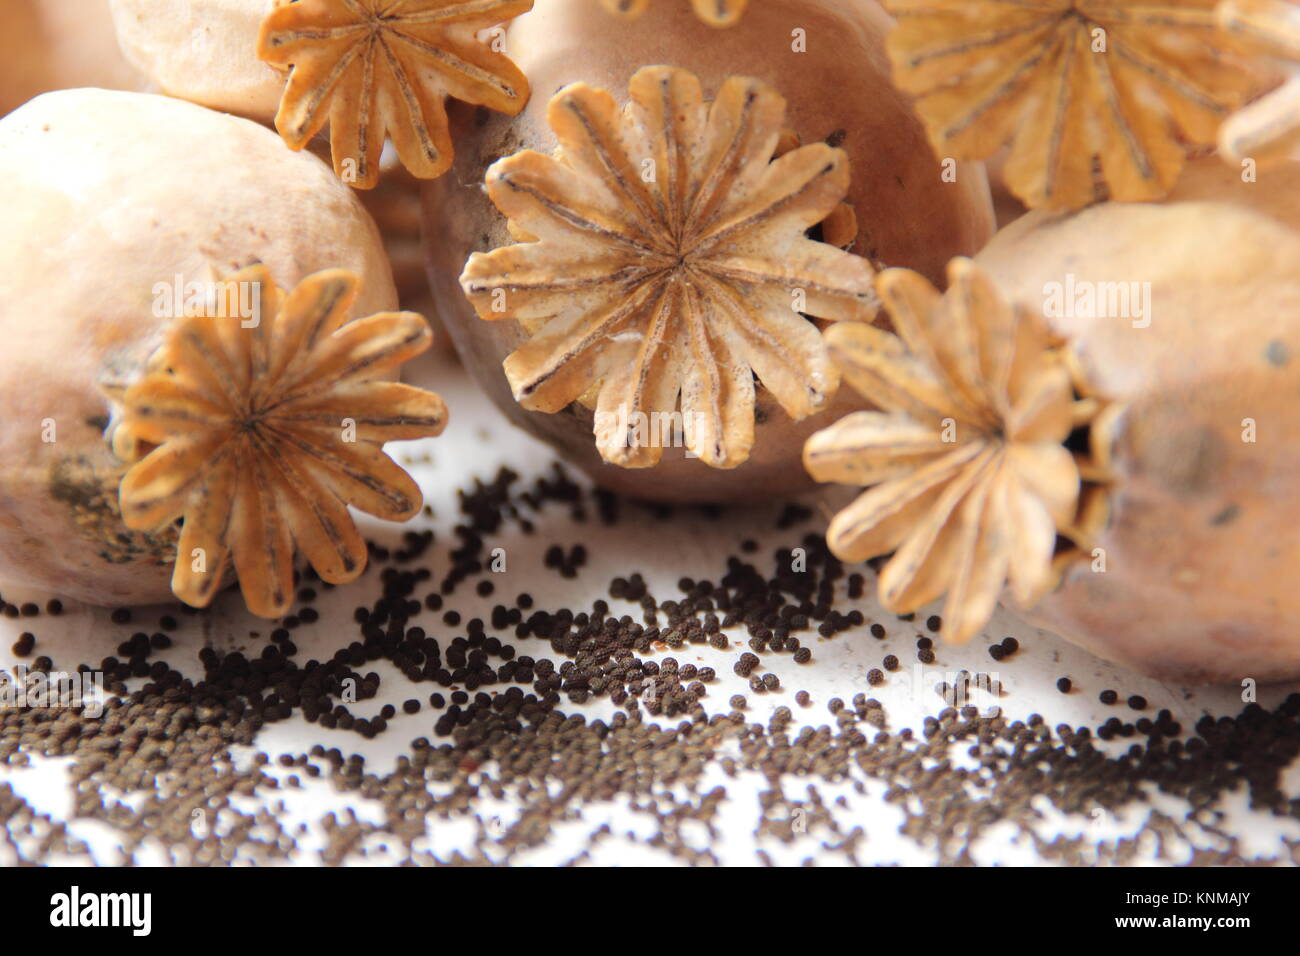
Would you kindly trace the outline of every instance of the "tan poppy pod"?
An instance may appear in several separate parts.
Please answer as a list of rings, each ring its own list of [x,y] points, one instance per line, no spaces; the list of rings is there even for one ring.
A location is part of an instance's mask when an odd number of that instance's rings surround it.
[[[120,518],[117,493],[122,468],[105,439],[113,412],[103,390],[132,383],[175,313],[175,299],[255,262],[263,263],[281,286],[291,287],[309,273],[336,266],[356,274],[363,283],[354,314],[368,315],[397,305],[390,272],[376,228],[354,195],[314,156],[289,152],[274,133],[254,123],[163,96],[76,89],[43,95],[0,121],[0,208],[5,218],[0,255],[0,341],[6,342],[0,370],[0,403],[6,409],[0,433],[0,579],[99,604],[152,602],[168,598],[175,535],[128,532]]]
[[[984,160],[1009,144],[1003,167],[1008,188],[1030,208],[1078,209],[1105,197],[1121,201],[1153,201],[1163,198],[1176,182],[1190,146],[1211,147],[1226,114],[1268,87],[1274,71],[1241,49],[1232,36],[1218,29],[1215,0],[1180,0],[1179,4],[1070,2],[1008,3],[1001,0],[966,0],[958,4],[936,4],[911,0],[883,0],[901,20],[888,45],[899,87],[916,95],[916,104],[939,154]]]
[[[101,0],[112,7],[114,25],[123,50],[156,87],[169,94],[214,109],[230,112],[273,126],[287,88],[288,72],[259,58],[259,38],[264,22],[277,0]],[[403,308],[429,313],[429,292],[420,245],[419,180],[403,168],[395,151],[388,150],[383,153],[378,187],[362,191],[361,198],[383,235]],[[306,148],[330,162],[330,138],[328,126],[306,143]],[[447,338],[439,336],[437,344],[450,349]]]
[[[1235,162],[1249,157],[1251,161],[1266,164],[1294,159],[1300,142],[1300,25],[1294,0],[1223,0],[1216,6],[1216,17],[1225,34],[1232,37],[1262,60],[1276,65],[1281,78],[1276,88],[1251,102],[1224,122],[1219,129],[1218,146],[1221,153]]]
[[[107,0],[6,0],[0,7],[0,115],[6,114],[40,93],[61,89],[85,87],[132,90],[143,89],[147,81],[124,57],[114,37]]]
[[[719,96],[730,76],[752,77],[784,98],[786,134],[778,151],[827,143],[844,151],[848,176],[846,203],[822,228],[821,236],[874,263],[911,266],[940,281],[948,258],[978,249],[992,232],[992,215],[986,179],[981,166],[955,166],[956,182],[945,181],[944,166],[932,154],[907,100],[891,84],[883,40],[891,21],[874,1],[846,5],[836,0],[768,0],[747,6],[737,25],[719,29],[697,19],[689,3],[654,2],[635,20],[608,17],[590,0],[546,0],[511,24],[504,49],[529,78],[535,95],[515,120],[480,111],[466,115],[452,172],[425,187],[425,235],[430,279],[440,316],[467,367],[512,422],[549,443],[603,486],[631,496],[682,501],[752,499],[811,486],[798,461],[805,437],[861,402],[843,389],[819,412],[795,422],[765,387],[756,389],[752,449],[739,467],[713,468],[677,447],[667,447],[654,467],[625,468],[606,463],[596,448],[594,403],[574,402],[551,414],[525,410],[516,401],[502,363],[530,337],[515,319],[485,322],[466,299],[459,281],[469,256],[512,245],[522,239],[481,188],[491,164],[530,148],[549,155],[558,143],[547,112],[557,91],[576,82],[609,94],[620,107],[628,102],[633,75],[653,64],[677,68],[697,76],[706,102]]]
[[[1183,176],[1169,198],[1169,202],[1204,201],[1225,202],[1263,214],[1300,231],[1300,163],[1284,163],[1262,166],[1252,163],[1238,165],[1217,155],[1211,155],[1190,161]]]
[[[1034,212],[1004,231],[976,259],[1010,298],[1045,313],[1052,328],[1071,342],[1085,392],[1113,401],[1116,412],[1094,420],[1078,525],[1069,531],[1080,547],[1063,562],[1063,581],[1028,614],[1031,620],[1097,653],[1161,679],[1183,682],[1264,681],[1300,677],[1300,590],[1295,583],[1300,570],[1300,400],[1300,233],[1241,204],[1221,201],[1177,201],[1165,206],[1104,204],[1064,218]]]
[[[337,174],[358,189],[373,189],[379,178],[383,148],[420,179],[438,176],[449,167],[453,150],[444,103],[450,97],[514,114],[527,102],[528,80],[494,48],[503,24],[531,7],[533,0],[476,0],[466,3],[431,0],[127,0],[112,0],[115,25],[123,50],[166,94],[275,125],[291,149],[320,148],[317,136],[325,135]]]

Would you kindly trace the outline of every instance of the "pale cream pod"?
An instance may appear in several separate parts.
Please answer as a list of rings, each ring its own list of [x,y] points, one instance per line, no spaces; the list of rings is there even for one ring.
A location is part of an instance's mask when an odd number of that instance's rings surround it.
[[[119,44],[126,58],[164,93],[214,109],[230,112],[268,124],[273,121],[284,85],[284,74],[256,58],[256,40],[262,19],[275,5],[275,0],[108,0]]]
[[[288,151],[275,133],[257,124],[163,96],[95,90],[72,90],[42,95],[0,122],[0,205],[5,219],[0,254],[0,341],[6,357],[0,368],[5,418],[0,447],[0,581],[37,587],[96,604],[141,603],[168,599],[174,536],[131,533],[121,524],[117,498],[122,469],[105,439],[113,413],[104,390],[133,381],[173,315],[176,298],[254,262],[262,262],[284,288],[319,270],[336,267],[354,271],[363,281],[356,316],[391,310],[398,303],[377,229],[353,193],[315,156]]]
[[[275,6],[275,0],[101,0],[111,5],[117,36],[127,56],[164,93],[208,107],[238,114],[272,127],[287,76],[256,57],[258,33],[266,13]],[[430,313],[429,291],[421,260],[418,187],[420,183],[402,169],[390,151],[383,158],[383,178],[378,189],[359,192],[359,198],[373,216],[383,236],[403,308]],[[327,135],[317,136],[307,148],[329,162],[329,144]],[[447,338],[438,336],[435,345],[449,348]]]

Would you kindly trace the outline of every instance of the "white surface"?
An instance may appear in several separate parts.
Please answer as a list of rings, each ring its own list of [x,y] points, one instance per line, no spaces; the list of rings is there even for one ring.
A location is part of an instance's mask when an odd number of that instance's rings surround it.
[[[1130,722],[1143,715],[1097,702],[1104,688],[1147,697],[1149,718],[1168,707],[1188,735],[1202,713],[1235,715],[1242,707],[1239,689],[1190,689],[1161,685],[1101,661],[1050,635],[1026,628],[1001,612],[986,633],[960,649],[937,642],[938,664],[923,668],[915,662],[915,637],[924,632],[924,613],[911,626],[898,621],[871,601],[875,575],[866,569],[868,596],[856,605],[889,629],[885,642],[852,631],[830,639],[802,638],[815,654],[812,665],[795,665],[788,654],[764,655],[764,665],[782,679],[781,693],[756,695],[730,669],[746,638],[737,630],[728,652],[690,645],[674,653],[682,663],[712,664],[719,673],[704,702],[710,713],[727,711],[730,694],[745,693],[751,706],[746,719],[765,723],[776,706],[789,706],[799,722],[834,725],[825,702],[862,692],[883,702],[892,728],[913,727],[945,706],[932,687],[957,669],[995,674],[1006,692],[998,702],[1010,720],[1041,712],[1048,724],[1097,725],[1112,715]],[[821,517],[794,530],[775,531],[781,504],[729,514],[714,522],[684,510],[667,522],[625,505],[619,525],[606,529],[591,506],[589,523],[575,526],[564,508],[552,505],[542,514],[536,535],[503,534],[509,562],[492,597],[478,599],[470,582],[448,605],[489,620],[492,606],[529,590],[540,608],[587,607],[596,599],[608,599],[613,612],[641,617],[639,608],[606,598],[610,579],[640,571],[659,601],[680,597],[675,583],[682,575],[718,580],[743,538],[757,538],[761,549],[750,558],[764,569],[775,546],[796,544],[805,532],[822,530]],[[442,359],[431,380],[452,407],[452,423],[442,439],[391,450],[410,463],[436,516],[411,527],[433,526],[438,540],[424,560],[435,572],[430,591],[448,567],[447,549],[455,546],[456,490],[478,477],[490,480],[503,462],[521,473],[524,485],[552,466],[552,452],[506,425],[457,368]],[[383,675],[380,699],[352,706],[352,712],[369,716],[391,701],[400,711],[376,740],[307,723],[300,716],[266,727],[256,743],[273,758],[267,773],[301,776],[303,790],[282,789],[273,795],[281,823],[306,822],[314,835],[300,839],[300,861],[319,862],[319,821],[326,812],[380,822],[380,804],[336,791],[325,772],[318,780],[274,764],[279,753],[304,753],[315,743],[365,755],[369,772],[384,773],[415,737],[429,736],[437,713],[427,705],[414,717],[400,713],[401,701],[443,689],[427,683],[412,685],[382,660],[365,666]],[[93,665],[166,609],[136,612],[136,625],[113,626],[106,611],[69,603],[62,618],[0,619],[0,668],[13,669],[10,645],[23,629],[37,632],[36,655],[51,655],[57,669],[72,670],[83,660]],[[810,833],[792,845],[753,837],[761,777],[727,780],[719,768],[715,776],[729,791],[719,839],[710,846],[724,864],[753,864],[760,845],[779,863],[797,863],[810,856],[837,864],[844,857],[820,850],[827,833]],[[526,856],[526,862],[550,863],[568,860],[600,822],[609,822],[616,836],[597,844],[593,860],[617,864],[673,862],[667,854],[627,841],[625,831],[647,832],[647,818],[619,803],[584,807],[583,819],[558,826],[549,845]],[[0,768],[0,776],[38,810],[66,823],[73,836],[88,842],[98,863],[119,862],[119,834],[102,822],[70,818],[67,760],[35,759],[29,768]],[[899,834],[900,811],[880,798],[884,786],[868,782],[866,797],[816,781],[797,779],[785,783],[792,796],[814,781],[827,804],[843,793],[866,837],[857,854],[861,862],[933,863],[936,853]],[[236,595],[227,594],[207,618],[183,617],[172,649],[157,655],[191,676],[202,674],[196,655],[205,640],[219,650],[260,649],[272,628],[241,611]],[[358,637],[350,611],[378,594],[378,573],[373,568],[357,583],[320,596],[321,621],[294,631],[299,661],[324,658]],[[1085,835],[1092,841],[1136,834],[1152,808],[1181,820],[1188,810],[1177,799],[1152,792],[1149,807],[1133,805],[1122,814],[1061,815],[1043,802],[1042,837]],[[1284,840],[1300,840],[1300,822],[1248,811],[1244,792],[1226,799],[1227,813],[1219,825],[1245,855],[1289,856]],[[1034,863],[1035,847],[1009,824],[992,830],[971,852],[980,863]],[[552,542],[586,545],[590,560],[575,580],[566,580],[543,565],[543,553]],[[432,828],[422,848],[441,854],[472,845],[476,827],[468,820]],[[891,652],[903,663],[882,687],[869,687],[865,675]],[[1022,649],[1009,661],[993,662],[986,647],[1008,635],[1016,635]],[[485,801],[477,807],[480,818],[513,821],[519,808]],[[614,708],[601,697],[580,709],[564,701],[562,709],[606,718]],[[415,621],[447,645],[440,612],[425,612]],[[397,542],[406,528],[369,524],[367,534]],[[376,837],[366,863],[400,860]],[[1294,687],[1260,688],[1260,704],[1270,708]],[[1195,827],[1197,845],[1224,848],[1226,838]],[[514,641],[522,653],[551,657],[544,641]],[[140,863],[167,861],[162,846],[136,855]],[[1076,691],[1064,696],[1054,686],[1061,675],[1071,677]],[[1141,737],[1097,745],[1119,754]],[[814,704],[805,710],[793,702],[799,689],[811,692]],[[701,848],[710,845],[702,829],[688,832]],[[10,602],[37,596],[2,588]],[[0,845],[0,864],[11,862],[12,850]],[[1300,781],[1294,769],[1288,774],[1291,793]],[[1145,837],[1141,852],[1150,858],[1154,851]]]

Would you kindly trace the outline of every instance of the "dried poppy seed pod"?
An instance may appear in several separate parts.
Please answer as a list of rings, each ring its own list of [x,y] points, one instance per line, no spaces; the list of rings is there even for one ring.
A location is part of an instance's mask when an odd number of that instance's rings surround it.
[[[1265,167],[1229,165],[1217,154],[1191,160],[1178,185],[1168,198],[1168,202],[1207,201],[1235,205],[1267,216],[1295,230],[1300,231],[1300,163],[1275,163]]]
[[[672,500],[755,498],[807,487],[797,456],[806,435],[859,401],[834,389],[832,369],[821,391],[811,373],[805,375],[813,391],[806,408],[763,384],[764,373],[748,357],[696,362],[678,385],[693,401],[717,407],[716,420],[705,424],[711,446],[695,459],[677,438],[661,442],[662,456],[629,454],[631,468],[611,464],[614,435],[592,436],[621,426],[616,407],[601,409],[595,390],[570,403],[561,388],[540,398],[523,379],[539,366],[527,352],[505,371],[502,364],[537,334],[546,310],[488,322],[478,316],[494,308],[483,259],[464,269],[471,253],[491,253],[497,267],[511,245],[525,250],[530,230],[507,217],[478,186],[498,159],[553,154],[561,137],[554,127],[553,96],[567,86],[611,98],[615,115],[633,99],[633,77],[649,65],[663,64],[696,77],[706,103],[727,102],[729,77],[745,77],[784,100],[784,136],[773,138],[765,125],[758,140],[769,150],[742,175],[731,172],[713,194],[739,205],[774,155],[787,160],[798,147],[836,158],[850,212],[841,216],[833,204],[821,214],[837,220],[813,234],[845,239],[849,251],[870,263],[907,264],[939,279],[949,257],[979,248],[992,231],[987,184],[981,167],[955,167],[956,181],[945,181],[944,166],[929,152],[919,120],[889,80],[882,42],[890,21],[874,2],[848,6],[823,0],[773,0],[748,7],[736,25],[719,30],[698,20],[687,3],[659,2],[631,22],[605,16],[584,0],[554,0],[515,20],[507,34],[507,52],[528,76],[537,94],[516,121],[481,113],[458,140],[458,159],[449,176],[425,187],[425,234],[431,282],[442,320],[469,369],[512,421],[551,444],[605,487],[634,496]],[[611,277],[618,269],[573,245],[571,265],[557,268],[551,279]],[[772,338],[772,346],[812,368],[823,360],[819,345],[802,346],[803,334]],[[787,304],[801,283],[809,299],[806,314],[817,315],[817,283],[793,267],[783,292]],[[634,162],[652,191],[669,188],[656,160],[647,155]],[[670,381],[653,380],[663,387],[650,407],[686,416]],[[635,140],[655,125],[654,110],[641,107],[628,119],[642,131],[621,134]],[[687,303],[668,306],[672,317],[689,317],[698,301],[690,291]],[[635,330],[617,341],[614,351],[646,340]],[[699,165],[704,141],[683,141]],[[761,299],[740,297],[735,304],[742,310],[759,307]],[[632,160],[639,144],[624,140],[623,159]],[[463,269],[476,310],[465,300],[460,281]],[[494,198],[501,199],[510,185],[497,175]],[[532,412],[517,403],[516,394],[538,403]],[[707,229],[708,208],[692,221]],[[683,345],[669,352],[683,358],[690,347]],[[609,176],[586,166],[582,175]],[[782,232],[782,244],[802,237]],[[771,377],[781,362],[768,362]]]
[[[743,14],[748,0],[689,0],[696,15],[704,22],[716,27],[728,27],[737,23]],[[634,18],[643,14],[651,0],[600,0],[605,8],[615,15]],[[665,0],[665,2],[686,2],[686,0]]]
[[[330,149],[337,175],[359,189],[372,189],[380,179],[380,153],[388,140],[398,161],[416,176],[431,179],[449,167],[453,151],[444,103],[450,96],[512,114],[521,110],[529,95],[528,81],[497,49],[503,23],[531,7],[533,0],[477,0],[467,3],[433,0],[172,0],[113,0],[114,23],[122,46],[134,63],[170,95],[275,125],[291,149]]]
[[[275,5],[274,0],[101,0],[112,7],[117,38],[127,55],[163,93],[273,126],[286,86],[286,72],[257,58],[258,35],[264,20]],[[402,167],[395,151],[382,154],[379,186],[360,195],[382,233],[403,307],[426,314],[431,311],[420,243],[418,180]],[[327,131],[313,138],[306,148],[329,161],[330,146]],[[445,336],[439,336],[436,345],[451,348]]]
[[[866,490],[831,520],[826,543],[841,560],[860,561],[893,554],[879,574],[879,599],[886,609],[909,615],[944,594],[944,636],[963,642],[986,625],[1005,586],[1022,605],[1035,602],[1051,584],[1053,551],[1059,531],[1068,527],[1077,510],[1081,470],[1065,444],[1073,430],[1098,418],[1099,406],[1075,399],[1067,356],[1039,317],[1025,307],[1010,303],[971,260],[959,257],[949,265],[949,290],[941,295],[922,275],[897,268],[881,273],[877,284],[896,333],[863,324],[839,323],[825,334],[847,383],[880,409],[858,411],[808,439],[803,463],[816,480],[866,486]]]
[[[1223,29],[1250,49],[1276,62],[1284,78],[1279,87],[1241,109],[1221,126],[1218,139],[1219,151],[1232,162],[1268,162],[1296,157],[1300,142],[1300,7],[1292,0],[1223,0],[1217,8],[1217,18]]]
[[[262,20],[275,4],[275,0],[108,0],[117,40],[125,57],[165,94],[269,124],[273,120],[284,85],[283,73],[256,58],[256,37]]]
[[[1046,314],[1053,330],[1070,340],[1083,381],[1124,409],[1091,437],[1100,467],[1086,484],[1072,534],[1078,546],[1061,560],[1061,583],[1030,612],[1031,620],[1096,652],[1166,681],[1235,683],[1300,677],[1300,643],[1294,631],[1300,616],[1300,539],[1295,533],[1300,511],[1300,232],[1232,201],[1182,201],[1163,206],[1105,204],[1065,218],[1033,213],[1006,230],[976,258],[1010,298]]]
[[[1233,37],[1217,27],[1214,0],[1183,0],[1175,5],[1139,0],[1117,4],[1096,0],[1051,0],[1029,4],[971,0],[955,5],[916,0],[883,0],[900,23],[887,42],[899,87],[917,95],[917,107],[939,154],[983,160],[1010,143],[1005,165],[1006,183],[1031,208],[1076,209],[1106,196],[1122,201],[1157,200],[1168,193],[1185,162],[1189,145],[1211,146],[1227,113],[1267,86],[1270,71],[1245,55]]]
[[[451,97],[513,115],[523,109],[530,92],[527,78],[498,48],[503,24],[532,7],[533,0],[477,0],[467,4],[440,0],[299,0],[276,4],[262,22],[257,39],[257,57],[287,72],[287,82],[275,119],[276,128],[290,148],[301,149],[328,123],[334,171],[361,190],[373,188],[378,181],[381,151],[387,138],[404,167],[420,178],[437,178],[449,169],[454,158],[445,101]]]
[[[280,284],[291,288],[308,274],[327,267],[345,268],[363,280],[353,314],[368,315],[397,305],[390,273],[376,229],[352,192],[317,158],[287,151],[274,133],[256,124],[162,96],[82,90],[46,94],[0,121],[0,203],[6,223],[0,262],[0,340],[6,343],[0,383],[6,411],[0,439],[0,576],[12,583],[51,590],[92,604],[143,603],[168,599],[175,535],[132,532],[123,525],[117,503],[123,467],[105,441],[112,411],[103,389],[128,386],[137,379],[173,317],[202,296],[214,279],[261,261]]]
[[[119,498],[123,523],[132,530],[156,533],[182,520],[172,581],[173,594],[195,607],[209,605],[232,564],[249,610],[265,618],[283,616],[293,600],[295,551],[301,551],[323,581],[336,584],[354,580],[366,567],[367,547],[348,512],[349,505],[392,522],[413,518],[423,502],[418,485],[382,451],[385,441],[439,435],[448,417],[440,396],[385,378],[387,374],[429,347],[432,334],[424,318],[412,313],[384,313],[356,319],[349,317],[358,294],[358,277],[345,270],[325,270],[308,276],[290,291],[279,289],[265,266],[255,265],[221,280],[215,307],[172,320],[144,373],[118,396],[122,415],[113,432],[113,449],[132,465],[121,480]],[[221,306],[248,294],[255,320],[243,321]]]

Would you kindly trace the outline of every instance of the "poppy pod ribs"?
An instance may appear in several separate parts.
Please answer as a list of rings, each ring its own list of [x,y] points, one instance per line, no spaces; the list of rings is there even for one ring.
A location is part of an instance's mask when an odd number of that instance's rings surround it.
[[[515,121],[480,111],[465,120],[451,174],[424,185],[424,247],[438,314],[466,367],[506,416],[612,492],[665,501],[755,500],[812,487],[797,458],[807,435],[863,402],[839,383],[819,332],[832,321],[872,322],[879,313],[871,282],[882,265],[907,265],[939,281],[950,257],[976,251],[993,232],[986,176],[980,166],[943,164],[933,156],[907,98],[890,83],[883,41],[891,22],[875,2],[848,5],[832,0],[764,0],[724,30],[699,20],[688,3],[659,0],[632,19],[605,16],[594,0],[549,0],[510,24],[506,51],[546,97],[535,96]]]
[[[1099,654],[1160,679],[1186,683],[1268,681],[1300,676],[1300,645],[1293,628],[1300,615],[1300,543],[1290,532],[1300,514],[1300,361],[1300,233],[1235,198],[1158,205],[1106,203],[1067,216],[1033,212],[1004,231],[970,263],[954,262],[952,287],[943,298],[910,275],[886,271],[877,284],[900,339],[866,326],[835,326],[827,334],[848,383],[872,396],[884,411],[861,413],[812,438],[804,454],[818,478],[872,486],[834,520],[827,537],[832,550],[851,561],[893,553],[879,576],[882,602],[902,612],[946,594],[945,635],[966,638],[984,625],[1006,583],[1018,614]]]
[[[744,12],[748,0],[690,0],[691,5],[698,17],[704,22],[716,27],[729,27],[738,22]],[[605,8],[616,15],[632,18],[642,15],[652,0],[600,0]],[[684,2],[684,0],[659,0],[659,2]]]
[[[365,316],[397,309],[397,298],[379,234],[354,192],[314,155],[288,151],[276,135],[261,125],[169,97],[97,90],[45,93],[0,121],[0,204],[6,224],[0,249],[0,340],[9,344],[0,367],[0,392],[6,423],[0,434],[0,584],[37,588],[91,604],[121,606],[169,601],[178,530],[134,531],[123,522],[118,488],[130,461],[116,455],[108,438],[120,418],[121,396],[151,370],[150,362],[173,323],[205,312],[221,279],[256,264],[289,289],[320,270],[341,269],[359,278],[352,314]],[[223,304],[236,321],[257,321],[259,299],[245,294]]]
[[[355,275],[339,269],[309,275],[289,293],[280,291],[265,268],[257,265],[227,278],[218,293],[218,303],[250,286],[257,301],[255,324],[221,312],[180,318],[171,325],[145,376],[121,394],[122,413],[113,436],[115,450],[126,460],[139,459],[123,477],[120,493],[123,522],[134,531],[157,531],[183,518],[171,588],[178,598],[196,607],[209,605],[232,562],[249,610],[268,619],[286,614],[293,595],[294,549],[300,550],[325,582],[344,583],[359,577],[366,565],[367,549],[347,510],[349,505],[388,521],[413,518],[423,502],[418,486],[382,449],[386,441],[440,435],[448,416],[441,398],[430,392],[381,378],[429,347],[433,335],[423,317],[410,313],[386,313],[348,320],[359,286]]]
[[[1270,161],[1295,157],[1300,148],[1300,4],[1293,0],[1226,0],[1218,7],[1218,18],[1224,30],[1245,44],[1280,63],[1286,77],[1280,87],[1242,109],[1223,124],[1218,139],[1220,152],[1236,164],[1248,159]]]
[[[744,463],[754,442],[755,375],[795,421],[826,408],[839,383],[817,328],[801,312],[825,319],[870,320],[876,313],[870,262],[804,235],[837,208],[847,191],[849,173],[845,153],[821,143],[798,148],[773,161],[783,127],[785,103],[775,91],[755,79],[729,78],[710,104],[694,74],[666,67],[649,67],[632,77],[626,111],[609,94],[578,83],[558,93],[550,104],[549,118],[560,144],[554,157],[527,150],[494,164],[487,176],[489,196],[510,220],[512,234],[536,239],[470,257],[461,282],[482,319],[519,319],[532,337],[503,363],[515,397],[525,408],[552,413],[594,396],[597,446],[604,461],[626,467],[653,467],[662,456],[663,429],[635,427],[681,412],[687,448],[711,467],[732,468]]]
[[[260,59],[290,72],[274,123],[289,147],[299,151],[329,122],[334,170],[349,183],[364,189],[373,188],[379,179],[379,158],[387,135],[403,165],[419,178],[437,178],[451,166],[453,153],[445,102],[448,96],[513,115],[522,110],[530,94],[527,79],[513,63],[478,36],[532,8],[533,0],[298,0],[278,3],[262,23],[257,46]]]
[[[1003,232],[975,258],[1011,300],[1045,313],[1053,332],[1069,340],[1082,381],[1123,409],[1105,429],[1091,429],[1105,453],[1105,491],[1077,520],[1081,553],[1060,566],[1060,583],[1025,614],[1030,620],[1103,655],[1165,680],[1188,683],[1280,680],[1300,676],[1300,647],[1294,624],[1300,617],[1300,538],[1291,532],[1300,520],[1300,360],[1300,236],[1293,225],[1251,205],[1268,206],[1207,187],[1206,197],[1157,205],[1106,203],[1067,217],[1032,213]],[[1241,192],[1267,188],[1259,184],[1236,183]]]
[[[972,261],[958,258],[949,266],[950,288],[942,295],[922,277],[907,270],[887,270],[877,283],[897,335],[871,326],[838,324],[825,335],[848,383],[881,410],[857,412],[811,437],[804,450],[804,465],[817,481],[864,485],[870,488],[831,521],[827,544],[840,559],[858,561],[893,554],[879,575],[880,602],[895,613],[911,613],[946,593],[944,634],[953,641],[965,641],[988,622],[1006,583],[1021,604],[1033,604],[1051,587],[1055,543],[1076,517],[1081,487],[1080,467],[1064,441],[1098,415],[1100,404],[1076,397],[1068,357],[1037,315],[1008,303]]]
[[[997,0],[883,0],[900,23],[887,42],[899,85],[914,95],[938,155],[983,160],[1010,142],[1004,174],[1010,190],[1032,208],[1073,209],[1104,199],[1138,201],[1162,198],[1176,181],[1190,146],[1213,145],[1221,122],[1266,82],[1267,71],[1244,55],[1238,44],[1217,26],[1214,0],[1044,0],[1028,4]]]

